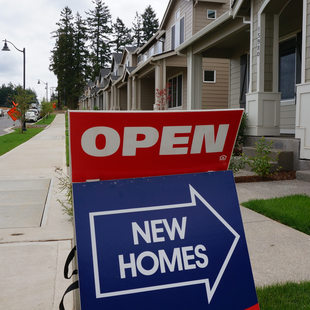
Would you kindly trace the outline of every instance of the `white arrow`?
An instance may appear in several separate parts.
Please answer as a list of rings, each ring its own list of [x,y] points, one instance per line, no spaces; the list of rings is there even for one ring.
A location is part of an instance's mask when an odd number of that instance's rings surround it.
[[[219,284],[239,240],[240,236],[227,222],[193,187],[189,183],[191,202],[182,204],[177,204],[156,206],[135,208],[96,212],[89,213],[92,251],[93,259],[94,274],[96,294],[96,298],[103,298],[124,295],[144,292],[181,287],[200,284],[204,284],[206,288],[206,292],[209,305]],[[106,293],[102,293],[100,287],[99,272],[97,255],[96,238],[95,223],[94,219],[96,216],[100,216],[120,214],[142,212],[180,208],[194,207],[197,205],[196,198],[198,198],[210,211],[235,237],[227,255],[212,287],[210,285],[209,279],[202,279],[154,286],[145,287],[134,289],[125,290]]]

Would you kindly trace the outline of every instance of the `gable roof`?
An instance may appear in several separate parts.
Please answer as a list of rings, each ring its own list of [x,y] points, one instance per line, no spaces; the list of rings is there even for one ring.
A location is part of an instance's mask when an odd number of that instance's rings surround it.
[[[245,0],[233,0],[231,4],[231,9],[230,7],[232,15],[235,19],[235,17],[238,13],[239,10],[241,6],[244,1]]]
[[[113,60],[112,61],[114,60],[116,64],[119,64],[121,61],[122,57],[122,53],[112,53]]]

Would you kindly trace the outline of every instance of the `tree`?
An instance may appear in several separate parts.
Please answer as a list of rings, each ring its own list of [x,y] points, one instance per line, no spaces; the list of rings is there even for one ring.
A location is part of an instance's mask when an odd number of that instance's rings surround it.
[[[19,111],[19,119],[21,123],[21,131],[20,131],[22,134],[25,129],[26,131],[25,114],[29,107],[29,105],[32,101],[33,103],[33,94],[27,90],[24,89],[20,86],[19,85],[16,89],[16,94],[14,97],[15,104],[16,103],[18,103],[17,108],[16,106],[18,113]]]
[[[4,106],[9,107],[12,105],[12,101],[11,101],[13,97],[16,93],[15,86],[11,83],[10,83],[6,86],[4,83],[0,88],[0,106]]]
[[[72,78],[75,74],[74,69],[74,57],[75,53],[74,38],[74,31],[72,11],[69,7],[65,7],[61,12],[61,16],[59,22],[55,24],[59,27],[57,31],[55,31],[53,36],[56,40],[55,46],[52,52],[50,67],[50,70],[54,72],[57,77],[58,81],[58,86],[57,88],[60,102],[72,109],[77,108],[77,103],[73,95],[74,91],[74,79]]]
[[[16,86],[11,83],[10,83],[6,86],[4,83],[0,88],[0,106],[12,107],[12,101],[16,100],[14,99],[18,92],[22,87],[21,85]],[[30,96],[31,100],[31,102],[37,102],[37,96],[35,92],[29,88],[24,91]]]
[[[159,22],[157,18],[156,19],[156,14],[150,4],[149,6],[147,6],[144,12],[141,16],[142,17],[143,33],[143,43],[146,43],[157,31],[159,27]]]
[[[87,28],[86,21],[82,19],[81,15],[77,12],[76,16],[74,28],[74,77],[73,75],[74,82],[74,86],[73,95],[76,102],[81,95],[86,84],[86,82],[90,76],[89,56],[89,52],[87,46],[88,37],[87,34]]]
[[[137,11],[134,20],[135,21],[131,24],[133,25],[132,30],[133,34],[132,36],[133,40],[133,44],[138,47],[140,47],[142,46],[143,38],[142,18],[141,16]]]
[[[92,69],[91,76],[93,81],[99,74],[100,69],[109,65],[110,61],[110,34],[112,33],[111,20],[111,16],[110,12],[108,8],[102,0],[92,0],[95,5],[94,10],[90,10],[85,13],[89,16],[87,17],[88,27],[88,32],[90,43],[91,49],[90,62],[91,60]]]
[[[43,101],[41,105],[41,113],[40,111],[41,117],[45,118],[44,117],[48,118],[49,114],[51,114],[53,111],[53,104],[54,103],[50,102]]]
[[[116,21],[117,22],[113,24],[113,35],[114,39],[112,42],[114,49],[115,52],[118,53],[122,50],[121,49],[128,45],[132,45],[133,41],[131,34],[131,30],[125,26],[125,25],[121,19],[117,17]]]

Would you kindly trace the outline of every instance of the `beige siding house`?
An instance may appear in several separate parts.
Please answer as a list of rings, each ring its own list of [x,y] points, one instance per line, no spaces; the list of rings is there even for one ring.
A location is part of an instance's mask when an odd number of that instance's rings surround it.
[[[192,38],[194,34],[202,28],[218,19],[229,7],[229,0],[212,0],[208,1],[186,0],[170,0],[158,32],[143,46],[137,49],[126,48],[118,64],[113,57],[111,72],[103,90],[103,106],[108,109],[126,110],[151,110],[159,108],[156,96],[156,90],[161,90],[167,88],[170,99],[165,108],[172,109],[193,109],[187,102],[191,96],[191,89],[188,85],[188,80],[191,73],[188,69],[187,56],[176,53],[176,48]],[[205,109],[228,108],[229,74],[229,59],[208,58],[204,57],[200,64],[202,71],[198,80],[202,90],[200,101],[201,108]]]
[[[293,135],[300,140],[300,159],[310,159],[310,20],[310,0],[231,0],[227,12],[218,17],[215,21],[203,27],[189,39],[176,48],[177,53],[187,57],[187,66],[191,66],[192,72],[188,80],[188,87],[195,96],[188,96],[188,105],[196,109],[203,108],[201,98],[204,92],[197,82],[197,78],[203,74],[200,64],[205,57],[220,57],[224,60],[229,60],[229,101],[228,106],[231,108],[244,107],[248,115],[249,128],[247,134],[255,136],[278,136],[283,133]]]

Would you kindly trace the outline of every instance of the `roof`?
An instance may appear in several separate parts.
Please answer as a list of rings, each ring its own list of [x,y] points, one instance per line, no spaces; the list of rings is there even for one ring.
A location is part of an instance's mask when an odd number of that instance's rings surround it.
[[[110,68],[101,68],[100,72],[100,76],[104,77],[110,73]]]
[[[130,73],[135,70],[136,66],[134,67],[127,67],[126,70]]]
[[[235,18],[238,13],[239,9],[240,9],[242,4],[243,4],[244,0],[233,0],[232,5],[231,3],[231,8],[232,16]]]
[[[122,53],[112,53],[112,56],[116,64],[119,64],[121,61],[122,57]]]
[[[112,81],[114,81],[118,79],[120,77],[115,75],[114,75],[110,75],[112,76],[110,77]]]
[[[159,27],[159,29],[162,29],[163,27],[169,12],[173,2],[173,0],[170,0],[166,8],[163,18]]]
[[[134,53],[138,48],[139,47],[130,46],[126,46],[125,49],[130,53]]]

